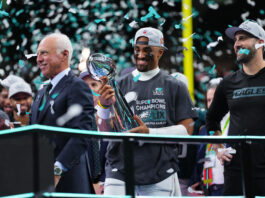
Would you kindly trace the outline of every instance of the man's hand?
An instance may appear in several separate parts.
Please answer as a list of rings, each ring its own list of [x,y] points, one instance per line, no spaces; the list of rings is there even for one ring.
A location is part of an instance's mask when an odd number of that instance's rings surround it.
[[[218,148],[216,154],[218,159],[219,159],[222,165],[224,165],[224,161],[230,162],[231,161],[233,156],[230,154],[229,155],[228,149],[224,149],[226,148],[222,149],[222,151],[218,151]]]
[[[204,192],[200,190],[195,190],[200,186],[200,182],[197,182],[195,183],[189,187],[188,188],[188,195],[191,196],[201,196],[205,193]]]
[[[132,129],[130,130],[129,131],[129,132],[134,133],[149,133],[149,129],[140,118],[136,115],[133,116],[134,118],[140,126]]]
[[[113,89],[110,85],[107,84],[108,80],[108,77],[104,76],[99,79],[102,81],[102,84],[100,88],[99,89],[99,94],[100,94],[99,98],[100,104],[107,107],[108,106],[112,105],[114,101],[114,97],[115,93]]]
[[[61,178],[62,177],[58,175],[54,175],[54,183],[55,189],[58,184]]]

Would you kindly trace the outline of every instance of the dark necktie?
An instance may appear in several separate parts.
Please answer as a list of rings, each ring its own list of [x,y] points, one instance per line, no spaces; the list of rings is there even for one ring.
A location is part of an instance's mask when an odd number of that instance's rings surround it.
[[[51,90],[52,86],[52,84],[50,83],[46,85],[46,89],[43,96],[41,100],[41,104],[40,102],[41,106],[39,107],[39,111],[42,111],[46,104],[48,96],[49,96],[49,91]]]

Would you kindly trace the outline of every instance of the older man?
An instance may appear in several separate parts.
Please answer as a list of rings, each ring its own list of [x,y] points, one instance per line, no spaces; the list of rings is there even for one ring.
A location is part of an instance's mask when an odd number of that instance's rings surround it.
[[[39,44],[37,52],[37,63],[42,73],[45,77],[50,79],[50,83],[38,92],[35,100],[32,106],[30,124],[42,124],[52,126],[59,126],[67,128],[72,128],[90,130],[92,125],[94,110],[91,92],[87,84],[72,73],[70,67],[70,62],[72,55],[72,46],[70,40],[66,35],[58,33],[54,33],[45,37]],[[61,136],[57,136],[51,140],[55,145],[54,154],[55,160],[54,173],[56,189],[59,192],[90,193],[92,192],[92,184],[89,177],[87,151],[88,141],[86,138],[67,137]],[[78,113],[75,112],[76,116],[65,119],[61,117],[67,113],[71,115],[71,111],[78,111]],[[77,109],[73,109],[76,105]],[[82,111],[79,111],[81,107]]]

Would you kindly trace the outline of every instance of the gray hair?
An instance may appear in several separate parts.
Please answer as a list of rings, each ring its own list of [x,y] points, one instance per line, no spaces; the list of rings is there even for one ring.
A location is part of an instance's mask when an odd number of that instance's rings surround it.
[[[217,77],[219,78],[214,78],[210,80],[208,84],[207,91],[210,89],[214,88],[218,88],[217,87],[223,79],[222,77]]]
[[[52,33],[50,34],[46,36],[45,36],[43,40],[47,38],[54,37],[52,38],[56,38],[57,46],[56,45],[57,49],[57,53],[61,53],[63,50],[67,50],[69,52],[68,61],[69,66],[71,61],[73,50],[72,45],[70,40],[68,36],[64,34],[60,33]]]

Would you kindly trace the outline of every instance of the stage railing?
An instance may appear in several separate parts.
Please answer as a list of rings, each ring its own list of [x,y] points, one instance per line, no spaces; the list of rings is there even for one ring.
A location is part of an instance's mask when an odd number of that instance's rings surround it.
[[[256,196],[252,193],[250,185],[248,181],[250,181],[249,177],[251,176],[247,170],[249,170],[249,162],[250,156],[245,156],[244,154],[246,150],[248,150],[250,144],[264,142],[265,136],[226,136],[228,137],[220,136],[187,136],[165,135],[138,134],[132,133],[103,132],[93,131],[89,131],[77,129],[73,129],[58,127],[54,127],[42,125],[31,125],[27,126],[13,129],[4,130],[0,131],[0,138],[6,136],[13,136],[17,134],[27,134],[32,133],[36,136],[44,134],[62,134],[74,136],[79,137],[90,137],[94,139],[105,139],[113,141],[124,141],[124,147],[125,157],[124,161],[125,165],[125,170],[126,194],[129,196],[120,196],[123,197],[135,197],[134,186],[134,181],[133,162],[132,164],[133,156],[133,143],[139,141],[145,141],[155,143],[165,143],[165,141],[169,143],[177,142],[198,143],[231,143],[240,145],[240,151],[243,162],[243,179],[242,183],[243,187],[243,196],[248,197],[252,197]],[[64,193],[63,195],[59,193],[48,192],[40,194],[40,190],[39,186],[34,186],[34,192],[29,192],[28,194],[14,195],[14,197],[75,197],[71,192],[70,194]],[[83,195],[79,197],[110,197],[112,196],[89,195],[83,194]],[[34,152],[35,158],[36,160],[38,156],[38,152]],[[35,144],[36,150],[38,150],[38,144]],[[39,176],[36,172],[35,177]],[[37,181],[38,181],[38,178],[33,178]],[[10,198],[13,196],[5,196]],[[34,171],[38,171],[36,168]]]

